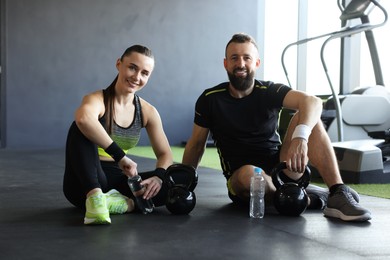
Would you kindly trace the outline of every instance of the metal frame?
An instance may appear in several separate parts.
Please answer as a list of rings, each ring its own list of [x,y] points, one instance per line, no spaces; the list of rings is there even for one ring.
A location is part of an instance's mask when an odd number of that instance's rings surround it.
[[[6,0],[0,0],[0,148],[4,148],[6,145],[6,72],[6,50],[5,52],[6,46],[6,7]]]
[[[285,64],[284,59],[286,52],[290,47],[295,46],[299,46],[303,44],[307,43],[311,41],[323,38],[328,37],[323,44],[321,50],[321,61],[329,84],[331,89],[332,95],[335,101],[336,111],[336,115],[338,130],[338,136],[339,141],[343,141],[343,135],[342,118],[340,101],[338,98],[338,93],[335,92],[333,85],[329,76],[324,57],[324,50],[328,42],[334,39],[340,38],[343,39],[350,36],[364,32],[369,32],[376,28],[384,25],[387,21],[387,12],[378,2],[374,0],[369,0],[374,4],[381,9],[384,14],[384,21],[378,24],[372,25],[365,23],[357,25],[350,27],[346,26],[341,28],[340,30],[304,39],[291,43],[285,47],[282,53],[281,58],[282,66],[289,85],[292,86],[289,78],[287,70]],[[375,48],[375,50],[371,52],[374,68],[375,69],[380,71],[379,59]],[[381,73],[376,73],[376,76],[379,76],[377,83],[383,82],[384,79],[380,80]],[[369,43],[370,48],[374,48],[373,43]],[[362,22],[365,22],[367,18],[362,17]],[[372,40],[369,35],[366,40]],[[342,69],[342,75],[345,73]]]

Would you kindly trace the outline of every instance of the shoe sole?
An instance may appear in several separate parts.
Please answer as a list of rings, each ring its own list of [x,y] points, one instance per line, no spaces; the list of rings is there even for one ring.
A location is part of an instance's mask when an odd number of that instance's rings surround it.
[[[111,219],[109,218],[86,218],[85,216],[84,220],[84,224],[88,225],[92,224],[90,225],[96,225],[94,224],[98,225],[111,224]]]
[[[362,215],[356,216],[348,216],[344,214],[340,211],[339,210],[326,207],[323,212],[325,217],[326,217],[338,218],[344,221],[348,221],[361,222],[367,221],[371,219],[371,215],[370,213],[366,213]]]

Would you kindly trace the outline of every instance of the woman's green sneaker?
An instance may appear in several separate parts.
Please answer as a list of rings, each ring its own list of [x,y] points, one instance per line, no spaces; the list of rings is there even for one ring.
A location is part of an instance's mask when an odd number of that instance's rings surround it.
[[[107,205],[106,197],[101,191],[89,196],[86,200],[86,212],[84,220],[84,224],[110,224],[111,222],[109,211]]]
[[[127,212],[128,208],[128,204],[127,202],[128,198],[123,195],[116,190],[114,189],[111,190],[105,194],[107,203],[107,207],[109,211],[109,213],[114,214],[123,214]]]

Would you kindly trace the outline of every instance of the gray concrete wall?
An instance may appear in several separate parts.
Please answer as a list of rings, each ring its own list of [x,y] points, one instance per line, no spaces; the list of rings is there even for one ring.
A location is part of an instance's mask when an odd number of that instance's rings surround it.
[[[73,119],[73,113],[86,93],[106,87],[116,75],[115,61],[128,46],[139,43],[148,46],[154,51],[156,66],[148,85],[138,94],[157,107],[163,120],[166,133],[171,144],[176,146],[188,138],[192,129],[193,112],[196,99],[203,89],[216,85],[227,78],[223,66],[224,48],[233,33],[244,31],[258,38],[258,0],[199,0],[195,1],[175,0],[110,0],[1,0],[2,5],[1,28],[2,36],[1,57],[3,72],[1,76],[1,124],[2,134],[1,139],[3,146],[11,148],[64,147],[67,130]],[[149,145],[145,131],[139,145]]]

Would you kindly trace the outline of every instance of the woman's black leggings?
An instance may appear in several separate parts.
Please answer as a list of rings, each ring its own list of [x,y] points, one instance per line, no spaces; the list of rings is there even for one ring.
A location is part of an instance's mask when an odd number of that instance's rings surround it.
[[[74,121],[69,130],[67,137],[65,159],[65,170],[63,184],[63,191],[66,198],[75,206],[81,208],[85,208],[86,193],[95,188],[101,188],[103,192],[107,192],[112,189],[116,189],[122,194],[130,198],[134,197],[127,183],[128,178],[122,172],[117,163],[111,162],[100,161],[98,155],[97,146],[84,136],[75,123]],[[157,195],[152,199],[155,206],[159,206],[164,205],[168,189],[168,183],[163,180],[163,184],[161,189]],[[153,171],[139,173],[142,179],[146,179],[158,175]]]

